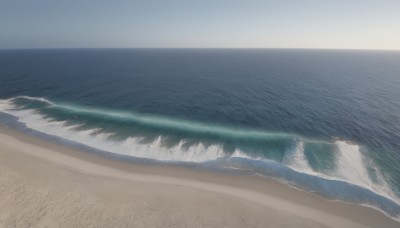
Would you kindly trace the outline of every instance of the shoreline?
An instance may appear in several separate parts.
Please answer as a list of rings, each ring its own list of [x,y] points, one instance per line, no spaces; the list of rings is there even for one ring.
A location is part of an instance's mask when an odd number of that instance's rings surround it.
[[[293,188],[277,181],[254,176],[216,172],[194,168],[163,164],[139,164],[128,161],[112,159],[99,155],[82,151],[29,136],[8,128],[0,126],[0,168],[3,172],[0,177],[0,183],[6,183],[5,187],[0,187],[0,193],[10,193],[13,188],[14,179],[28,180],[31,184],[23,187],[19,186],[19,190],[26,193],[24,188],[45,190],[56,188],[57,199],[70,193],[81,195],[96,196],[94,201],[104,206],[97,213],[114,215],[104,205],[111,205],[117,210],[124,208],[133,213],[118,214],[127,220],[121,221],[115,225],[124,225],[129,224],[162,226],[170,224],[174,226],[186,226],[191,223],[197,226],[231,226],[230,222],[236,221],[233,215],[243,223],[236,226],[250,225],[258,227],[279,226],[316,227],[398,227],[399,223],[375,209],[364,206],[335,201],[330,201],[311,193]],[[86,223],[85,213],[91,214],[90,209],[86,209],[81,213],[72,213],[76,208],[73,206],[64,208],[63,215],[67,214],[67,220],[75,220],[76,224],[86,224],[90,226],[107,226],[109,220],[101,220],[103,224]],[[136,223],[129,223],[133,217],[127,216],[145,208],[153,198],[160,199],[160,203],[150,211],[154,222],[163,217],[161,223],[152,223],[148,218],[140,221],[136,218]],[[57,220],[57,216],[50,213],[47,203],[39,202],[35,206],[47,212],[43,215],[33,210],[29,211],[31,220],[44,224],[51,224],[48,220]],[[17,198],[10,199],[5,196],[0,196],[0,203],[16,204],[15,212],[19,210],[27,203],[31,203],[27,197],[26,202]],[[18,216],[3,208],[0,212],[0,226],[5,222],[18,222],[12,219]],[[140,198],[142,206],[123,201],[129,197]],[[217,207],[219,208],[213,218],[209,218],[209,213]],[[10,178],[6,173],[14,173],[19,178]],[[187,201],[196,200],[195,204],[183,202],[181,197]],[[36,186],[37,182],[44,185],[43,189]],[[170,207],[178,210],[168,213]],[[53,205],[52,210],[61,210]],[[64,193],[63,188],[72,190]],[[70,205],[65,198],[64,204]],[[121,204],[119,209],[114,203]],[[137,189],[132,193],[127,190]],[[87,208],[82,201],[82,208]],[[16,199],[20,204],[13,203]],[[214,201],[221,201],[217,205]]]

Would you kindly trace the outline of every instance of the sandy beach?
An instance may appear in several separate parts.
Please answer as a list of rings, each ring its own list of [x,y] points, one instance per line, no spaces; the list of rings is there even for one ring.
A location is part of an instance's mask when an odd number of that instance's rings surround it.
[[[168,165],[138,164],[126,161],[115,160],[91,153],[80,151],[25,135],[10,129],[2,127],[0,131],[0,227],[399,227],[400,224],[374,209],[346,203],[329,201],[310,193],[292,188],[275,181],[253,176],[219,173],[198,169]]]

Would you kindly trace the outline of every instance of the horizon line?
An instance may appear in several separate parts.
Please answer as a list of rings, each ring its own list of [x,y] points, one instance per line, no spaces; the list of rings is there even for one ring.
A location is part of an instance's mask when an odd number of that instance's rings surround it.
[[[339,50],[347,51],[345,50],[362,51],[400,51],[400,49],[378,49],[380,48],[375,49],[371,48],[372,49],[362,48],[300,48],[294,48],[286,47],[282,48],[262,47],[24,47],[20,48],[0,48],[0,50],[45,50],[76,49],[264,49],[287,50]]]

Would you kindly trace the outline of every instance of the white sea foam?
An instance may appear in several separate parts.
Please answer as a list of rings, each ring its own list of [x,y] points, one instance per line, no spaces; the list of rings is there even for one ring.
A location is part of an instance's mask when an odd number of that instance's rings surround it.
[[[34,110],[13,110],[14,106],[9,102],[1,102],[1,111],[18,117],[20,122],[26,123],[27,127],[50,135],[54,135],[98,149],[119,154],[165,161],[179,161],[202,162],[216,159],[227,156],[220,145],[212,145],[207,147],[202,143],[198,143],[185,148],[183,140],[175,146],[167,147],[163,145],[163,138],[160,136],[151,143],[142,143],[142,139],[138,137],[130,137],[122,141],[118,141],[110,139],[110,133],[102,133],[100,128],[96,128],[83,130],[77,130],[81,125],[69,125],[64,121],[55,121],[46,117]]]
[[[250,136],[253,137],[261,137],[284,136],[284,134],[278,134],[249,130],[239,131],[224,127],[209,125],[202,125],[198,123],[148,115],[142,115],[137,113],[91,108],[85,108],[73,105],[54,103],[44,98],[40,98],[25,96],[19,96],[0,101],[0,110],[15,116],[19,118],[19,121],[25,123],[27,127],[44,133],[57,136],[102,150],[119,154],[152,159],[168,161],[182,161],[203,162],[229,156],[229,154],[225,153],[221,145],[215,145],[205,146],[202,142],[186,147],[183,140],[173,147],[162,146],[163,138],[159,137],[151,143],[142,143],[141,138],[130,137],[124,141],[117,141],[109,139],[110,133],[102,133],[100,129],[93,129],[79,130],[80,125],[68,125],[66,121],[55,121],[46,117],[33,109],[23,110],[15,109],[14,101],[17,99],[24,99],[40,101],[53,106],[71,111],[76,111],[80,113],[88,113],[96,115],[102,115],[132,120],[147,124],[154,125],[168,126],[174,129],[176,128],[208,133],[225,134],[234,137]],[[230,156],[251,159],[263,159],[261,158],[248,155],[238,149]]]
[[[41,101],[57,108],[60,109],[83,114],[88,114],[98,116],[108,117],[131,121],[138,122],[151,126],[164,127],[172,129],[184,130],[193,132],[210,134],[225,135],[234,138],[252,137],[255,138],[276,138],[281,137],[285,138],[289,136],[288,134],[276,132],[268,132],[251,129],[243,129],[243,130],[231,128],[226,126],[220,126],[213,124],[206,124],[198,122],[153,115],[118,110],[114,110],[102,108],[86,107],[77,105],[62,103],[55,103],[44,98],[31,97],[27,96],[18,96],[4,101],[11,103],[17,99],[26,99],[30,100]]]
[[[36,101],[40,101],[48,104],[53,106],[56,104],[52,102],[46,99],[47,98],[39,97],[23,96],[17,96],[12,98],[11,98],[7,100],[2,100],[8,102],[9,102],[13,101],[17,99],[24,99]]]
[[[335,144],[337,147],[337,156],[336,167],[335,175],[344,179],[349,180],[360,185],[373,185],[369,177],[362,154],[361,154],[359,146],[355,144],[351,144],[347,142],[343,141],[336,141]]]
[[[15,108],[15,107],[12,102],[11,102],[8,100],[1,100],[0,98],[0,111],[8,112],[7,111],[7,110]]]
[[[234,152],[230,157],[243,158],[255,160],[264,160],[264,158],[262,158],[259,156],[252,156],[244,152],[237,148],[236,148]]]
[[[396,197],[391,190],[384,177],[373,163],[370,160],[369,164],[371,168],[375,170],[377,177],[377,181],[375,184],[368,172],[367,166],[368,164],[365,156],[361,153],[359,145],[345,141],[336,141],[335,144],[337,148],[337,154],[336,169],[331,175],[355,184],[366,188],[392,199],[396,199]]]
[[[283,164],[299,172],[303,172],[309,174],[315,175],[316,174],[309,165],[304,153],[304,142],[300,139],[296,139],[296,146],[294,150],[290,152],[285,156],[283,160]]]
[[[285,156],[282,163],[294,170],[311,175],[318,176],[325,179],[332,180],[339,180],[354,184],[370,190],[380,195],[382,195],[400,204],[400,202],[396,195],[392,191],[389,185],[382,174],[372,161],[368,161],[371,168],[375,170],[377,176],[377,180],[376,184],[368,174],[366,159],[360,151],[360,146],[356,144],[345,141],[338,141],[334,142],[336,148],[336,157],[335,166],[336,166],[335,170],[329,173],[320,173],[313,170],[308,163],[304,153],[304,144],[301,140],[297,140],[297,144],[295,150]]]
[[[92,147],[101,150],[122,155],[166,161],[204,162],[226,157],[237,157],[255,160],[266,160],[265,158],[253,156],[237,148],[234,153],[230,155],[224,151],[222,146],[217,144],[206,146],[201,142],[186,147],[184,139],[172,147],[168,147],[163,144],[164,139],[161,135],[155,140],[149,143],[144,143],[141,137],[130,137],[121,141],[116,140],[111,137],[112,133],[104,132],[99,128],[86,129],[84,130],[80,129],[81,125],[70,125],[65,121],[56,121],[46,117],[33,109],[23,110],[17,109],[13,102],[15,98],[6,100],[0,100],[0,111],[17,117],[21,123],[25,123],[27,127],[37,131],[56,136]],[[311,168],[304,154],[304,142],[298,137],[295,149],[289,153],[284,158],[282,163],[292,169],[307,174],[321,177],[325,179],[345,181],[371,190],[379,194],[398,202],[397,197],[393,194],[383,176],[376,167],[372,166],[376,171],[378,178],[378,183],[374,183],[369,176],[364,157],[360,151],[359,145],[349,143],[344,141],[338,141],[334,142],[337,148],[337,155],[336,168],[333,172],[326,174],[318,173]],[[43,98],[21,97],[16,98],[22,98],[42,101],[55,106],[55,104]]]

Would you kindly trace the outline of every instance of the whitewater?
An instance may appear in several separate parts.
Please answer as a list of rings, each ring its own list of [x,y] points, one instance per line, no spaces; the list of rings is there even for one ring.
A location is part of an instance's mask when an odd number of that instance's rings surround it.
[[[212,165],[222,168],[251,170],[256,174],[264,175],[322,195],[332,199],[354,202],[378,208],[394,218],[400,215],[399,199],[386,179],[372,159],[362,152],[361,145],[344,140],[333,139],[329,141],[318,139],[311,139],[294,134],[263,131],[254,129],[238,128],[140,113],[129,111],[114,110],[53,101],[40,97],[19,96],[0,100],[0,112],[16,117],[18,123],[22,123],[29,129],[105,152],[135,158],[143,158],[166,162]],[[311,158],[321,157],[321,153],[329,153],[332,159],[325,168],[317,168]],[[332,148],[325,151],[307,151],[307,145],[316,145]],[[120,129],[122,120],[124,126],[135,130],[129,131]],[[317,180],[319,184],[312,183]]]

